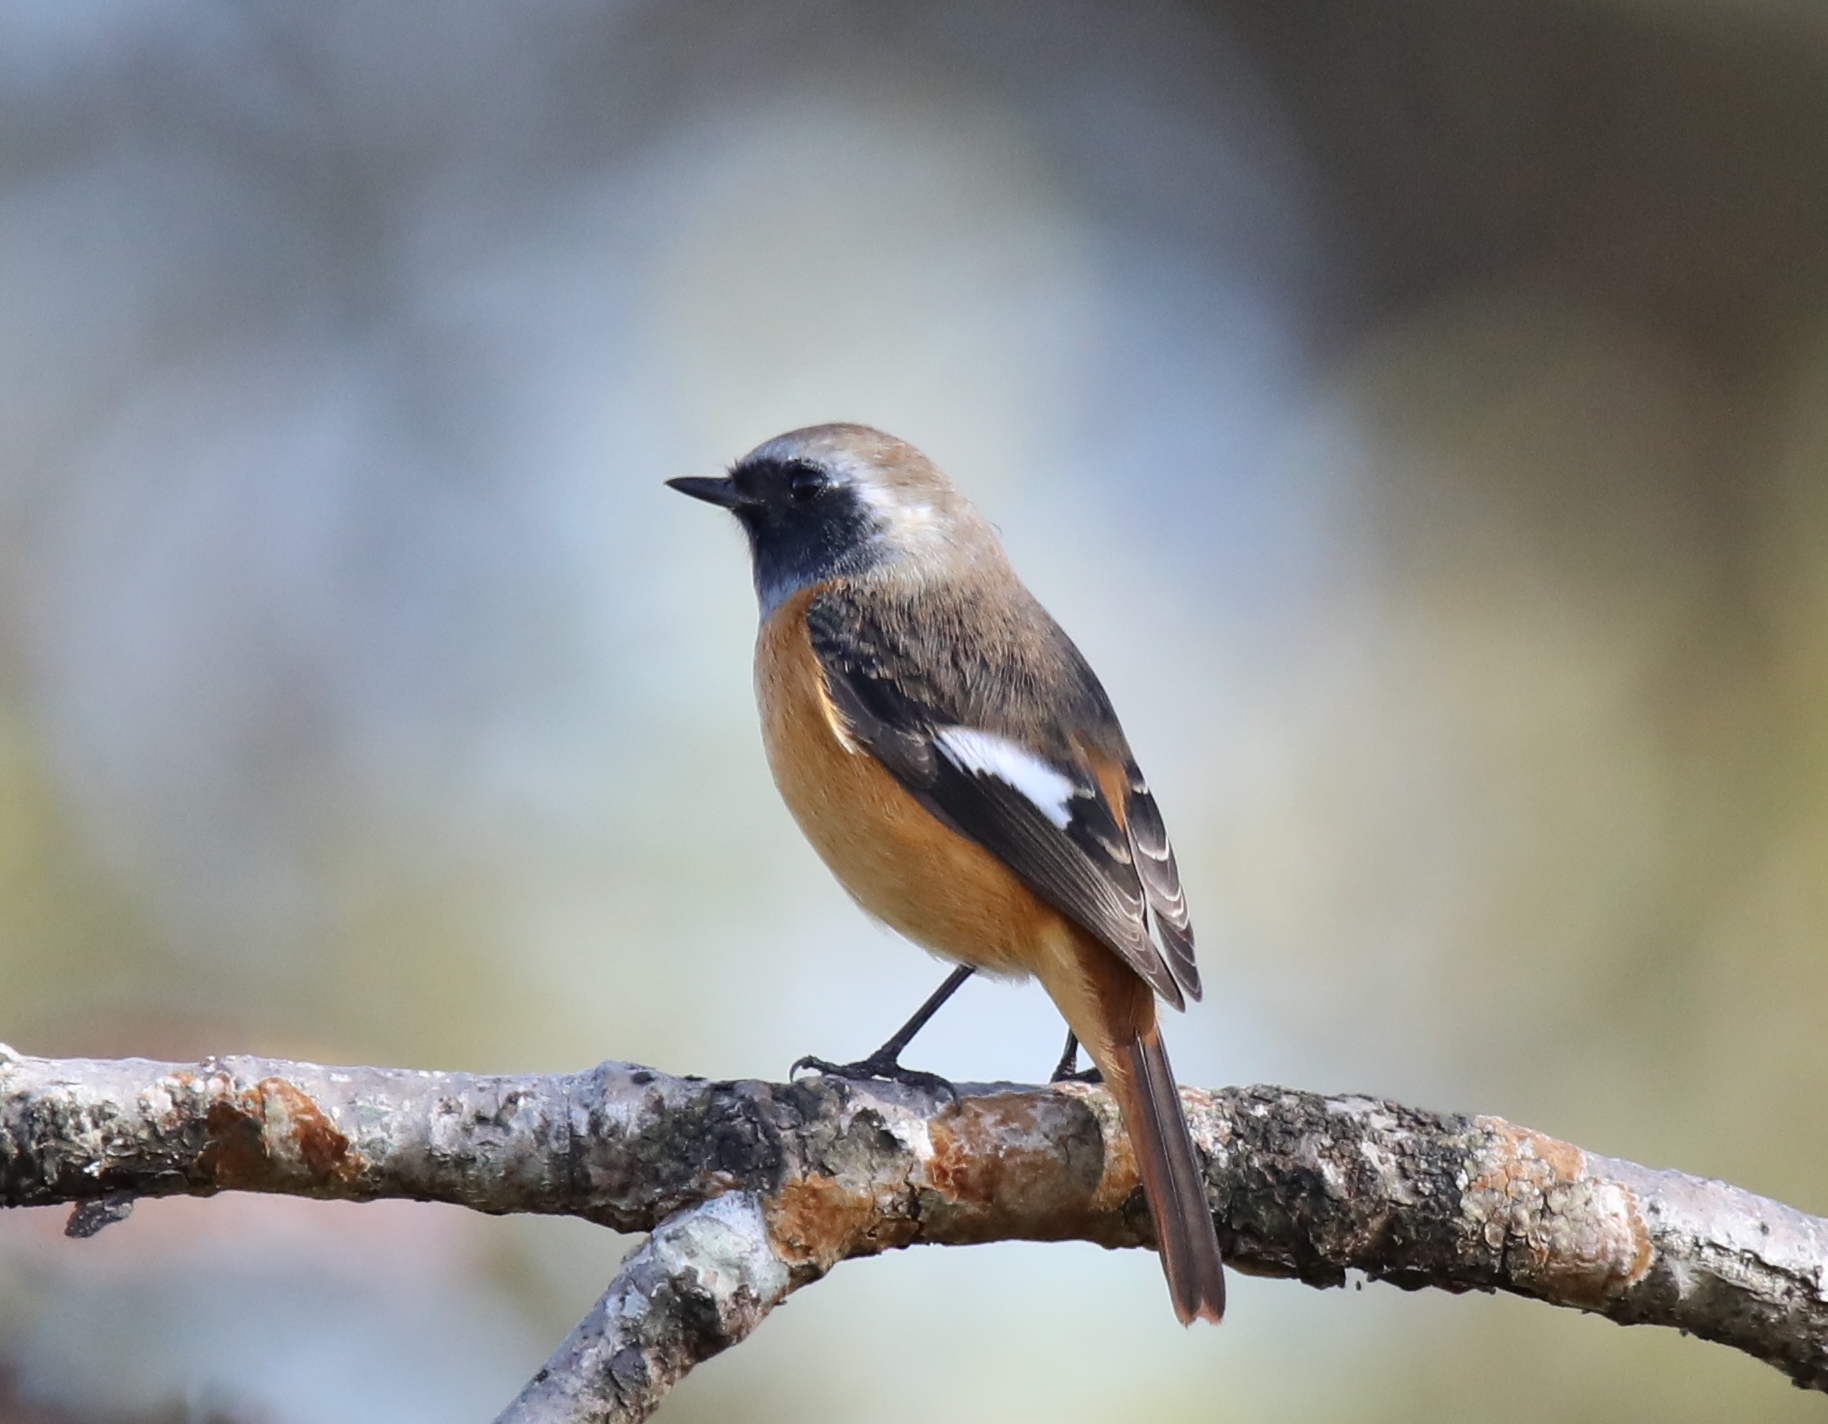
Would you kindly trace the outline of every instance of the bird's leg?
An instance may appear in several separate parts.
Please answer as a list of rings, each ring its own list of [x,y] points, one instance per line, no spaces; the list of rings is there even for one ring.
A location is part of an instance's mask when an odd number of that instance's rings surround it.
[[[945,981],[887,1041],[867,1058],[847,1064],[838,1064],[810,1055],[798,1059],[790,1068],[790,1076],[808,1067],[824,1075],[856,1080],[880,1079],[946,1092],[956,1099],[957,1093],[952,1084],[938,1075],[902,1067],[898,1056],[938,1010],[974,972],[974,966],[962,965],[951,973]]]
[[[1100,1070],[1094,1065],[1083,1071],[1077,1071],[1079,1043],[1075,1034],[1069,1029],[1061,1058],[1049,1079],[1050,1083],[1070,1081],[1100,1084],[1103,1080]]]

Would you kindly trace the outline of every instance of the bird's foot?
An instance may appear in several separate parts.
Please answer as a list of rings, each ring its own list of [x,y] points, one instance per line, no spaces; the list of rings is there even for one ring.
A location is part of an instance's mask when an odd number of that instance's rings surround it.
[[[903,1066],[895,1055],[879,1051],[864,1059],[846,1064],[839,1064],[811,1055],[801,1057],[790,1067],[790,1079],[805,1069],[811,1069],[825,1076],[855,1081],[891,1081],[915,1088],[947,1095],[955,1102],[959,1099],[958,1089],[950,1081],[936,1074]]]
[[[1049,1084],[1072,1082],[1096,1085],[1104,1083],[1103,1076],[1100,1070],[1094,1066],[1077,1071],[1057,1068],[1049,1080]]]
[[[1076,1036],[1069,1032],[1062,1056],[1049,1078],[1049,1083],[1074,1082],[1100,1085],[1103,1081],[1102,1073],[1095,1065],[1083,1070],[1077,1070],[1079,1046]]]

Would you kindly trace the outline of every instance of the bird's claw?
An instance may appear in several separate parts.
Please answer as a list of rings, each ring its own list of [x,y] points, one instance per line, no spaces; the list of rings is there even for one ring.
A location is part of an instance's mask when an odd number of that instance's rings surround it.
[[[1070,1082],[1098,1085],[1104,1081],[1101,1071],[1096,1066],[1076,1071],[1058,1066],[1049,1079],[1050,1084]]]
[[[804,1056],[794,1062],[790,1069],[790,1078],[797,1075],[804,1069],[811,1069],[824,1076],[840,1078],[851,1081],[890,1081],[925,1091],[943,1093],[956,1102],[960,1096],[954,1084],[937,1074],[905,1067],[895,1057],[877,1054],[861,1060],[846,1064],[839,1064],[811,1055]]]

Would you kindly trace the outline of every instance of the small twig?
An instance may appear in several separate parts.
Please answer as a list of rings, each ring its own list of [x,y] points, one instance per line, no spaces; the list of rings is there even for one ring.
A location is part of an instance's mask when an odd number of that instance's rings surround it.
[[[74,1205],[65,1227],[65,1236],[74,1239],[89,1239],[108,1226],[126,1219],[130,1215],[135,1198],[131,1193],[117,1192],[103,1197],[79,1202]]]
[[[229,1058],[194,1065],[26,1058],[0,1048],[0,1205],[92,1204],[85,1225],[135,1197],[251,1190],[361,1200],[390,1196],[455,1202],[481,1211],[563,1213],[655,1237],[631,1258],[606,1297],[504,1419],[545,1423],[641,1418],[693,1364],[744,1336],[775,1303],[845,1259],[918,1243],[1083,1239],[1113,1247],[1149,1245],[1149,1226],[1127,1140],[1108,1094],[1094,1086],[960,1085],[961,1100],[892,1083],[703,1081],[612,1063],[574,1075],[496,1077]],[[1766,1360],[1807,1388],[1828,1389],[1828,1223],[1727,1185],[1596,1156],[1500,1119],[1431,1114],[1379,1100],[1260,1088],[1182,1092],[1228,1261],[1239,1269],[1339,1286],[1350,1269],[1409,1288],[1503,1290],[1629,1322],[1673,1326]]]

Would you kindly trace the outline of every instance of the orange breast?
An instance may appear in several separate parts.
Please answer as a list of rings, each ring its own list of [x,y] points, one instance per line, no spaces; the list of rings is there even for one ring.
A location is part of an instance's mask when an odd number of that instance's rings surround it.
[[[778,788],[804,834],[847,891],[870,913],[933,952],[997,973],[1028,973],[1059,938],[1066,921],[989,852],[945,826],[900,785],[867,750],[850,741],[830,700],[803,616],[816,588],[794,595],[766,620],[757,643],[756,686],[767,756]]]

